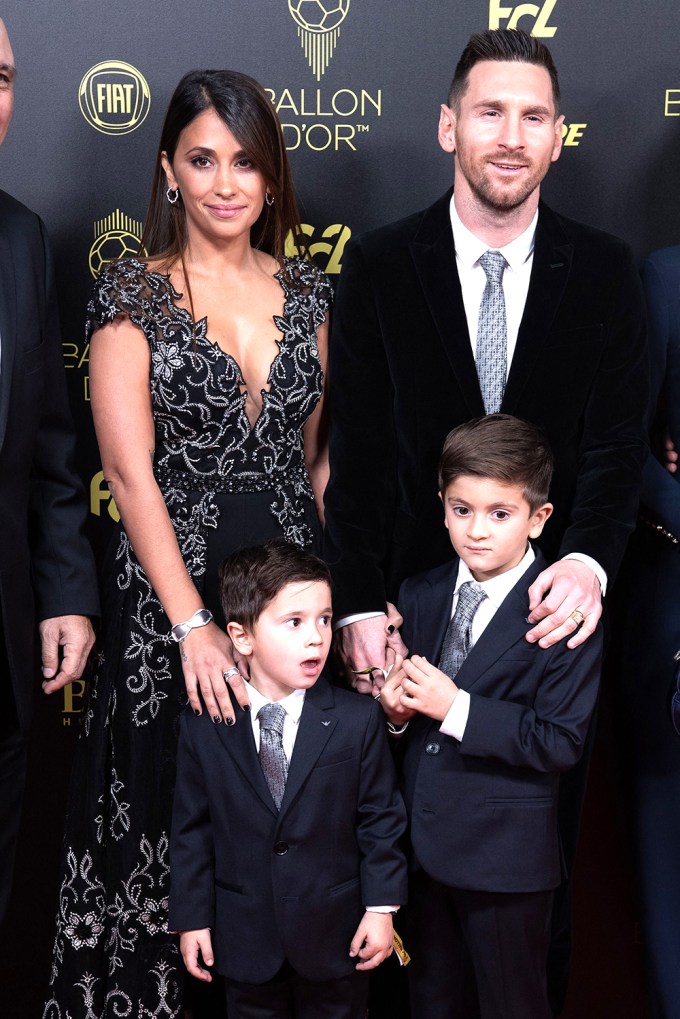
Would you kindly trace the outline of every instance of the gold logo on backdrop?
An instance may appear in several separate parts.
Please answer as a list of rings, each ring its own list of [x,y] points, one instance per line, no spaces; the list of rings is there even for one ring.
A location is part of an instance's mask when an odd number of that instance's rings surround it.
[[[342,23],[346,17],[350,4],[350,0],[288,0],[288,8],[298,28],[298,32],[305,55],[317,81],[321,79],[333,55]]]
[[[342,266],[342,257],[346,243],[351,238],[351,230],[343,224],[333,224],[325,229],[321,234],[321,239],[309,244],[309,253],[324,271],[330,275],[340,273]],[[285,253],[289,258],[300,253],[294,242],[293,236],[290,232],[286,238]],[[316,232],[314,226],[307,224],[301,224],[302,230],[307,237],[313,238]]]
[[[501,27],[509,29],[528,28],[526,24],[520,25],[520,20],[526,17],[533,19],[534,24],[530,31],[534,37],[553,38],[558,28],[548,24],[550,18],[558,0],[543,0],[541,4],[526,2],[517,4],[504,5],[502,0],[489,0],[489,29],[495,30]],[[506,23],[501,26],[501,22]]]
[[[564,122],[561,131],[563,145],[568,146],[576,146],[580,145],[581,140],[587,127],[587,123],[568,123]]]
[[[106,503],[109,516],[117,523],[120,521],[120,515],[114,499],[109,490],[104,478],[103,469],[93,475],[90,484],[90,512],[94,515],[101,516],[102,512],[102,503]]]
[[[667,117],[673,117],[680,116],[680,89],[676,88],[677,89],[667,89],[665,92],[665,96],[664,115]]]
[[[111,215],[95,223],[94,227],[95,239],[89,254],[89,267],[92,274],[96,279],[106,264],[116,260],[138,254],[143,228],[143,224],[130,218],[117,208]]]
[[[150,90],[146,79],[135,67],[122,61],[108,60],[95,65],[87,71],[80,83],[78,97],[81,112],[91,126],[102,133],[114,135],[130,133],[145,120],[150,108]]]

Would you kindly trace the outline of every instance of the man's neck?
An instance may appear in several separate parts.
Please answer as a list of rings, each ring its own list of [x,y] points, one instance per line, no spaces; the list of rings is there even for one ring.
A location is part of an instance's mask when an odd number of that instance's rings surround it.
[[[456,211],[462,223],[473,235],[493,249],[499,249],[512,242],[528,229],[535,215],[539,200],[539,192],[537,188],[523,204],[513,209],[505,210],[494,209],[480,202],[472,192],[465,188],[454,188],[454,203]]]

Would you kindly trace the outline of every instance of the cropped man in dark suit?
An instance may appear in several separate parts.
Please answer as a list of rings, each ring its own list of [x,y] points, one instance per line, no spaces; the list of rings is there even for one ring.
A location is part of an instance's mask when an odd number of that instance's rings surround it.
[[[565,639],[547,649],[526,642],[529,588],[547,564],[528,542],[538,538],[553,509],[547,498],[552,458],[545,439],[534,426],[506,415],[492,415],[458,426],[446,439],[440,467],[440,489],[447,529],[457,556],[453,561],[404,581],[399,597],[405,640],[415,655],[396,667],[382,690],[382,705],[404,744],[403,771],[413,863],[409,894],[408,946],[413,960],[408,972],[413,1019],[465,1019],[473,1013],[464,996],[469,968],[474,974],[482,1019],[549,1019],[546,972],[552,892],[563,877],[557,818],[559,774],[580,759],[597,697],[602,638],[600,628],[580,647],[570,650]]]
[[[330,442],[331,479],[326,492],[326,557],[334,576],[339,649],[358,689],[365,693],[384,682],[380,671],[393,657],[392,619],[384,613],[404,577],[450,559],[433,480],[443,439],[453,426],[489,411],[502,410],[544,427],[556,458],[551,497],[556,509],[538,542],[549,564],[531,586],[528,640],[547,648],[567,635],[571,648],[588,639],[601,615],[601,596],[616,572],[635,518],[646,446],[643,420],[646,402],[645,314],[640,282],[628,248],[618,239],[562,217],[539,201],[541,181],[561,151],[558,72],[544,43],[521,31],[496,30],[473,36],[459,61],[446,105],[441,106],[439,142],[455,159],[455,188],[426,210],[357,239],[347,246],[335,310],[329,374],[333,408]],[[574,857],[584,775],[569,775],[573,797],[563,787],[563,840],[569,867]],[[503,255],[502,297],[482,266],[486,254]]]
[[[98,613],[96,578],[91,552],[83,532],[86,505],[73,465],[74,434],[67,399],[51,262],[43,225],[39,218],[5,192],[0,192],[0,535],[0,603],[2,623],[0,637],[0,918],[4,913],[9,895],[25,770],[26,738],[39,666],[37,622],[42,650],[43,689],[49,694],[81,676],[94,636],[88,616]],[[0,20],[0,143],[4,138],[11,119],[16,68],[5,24]]]

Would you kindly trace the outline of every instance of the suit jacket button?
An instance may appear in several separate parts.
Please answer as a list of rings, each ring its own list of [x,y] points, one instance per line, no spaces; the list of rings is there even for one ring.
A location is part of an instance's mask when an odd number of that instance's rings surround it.
[[[429,755],[435,755],[439,753],[440,749],[440,745],[436,742],[431,742],[426,745],[425,751]]]
[[[285,855],[288,851],[289,847],[286,842],[280,841],[275,844],[273,848],[274,853],[279,856]]]

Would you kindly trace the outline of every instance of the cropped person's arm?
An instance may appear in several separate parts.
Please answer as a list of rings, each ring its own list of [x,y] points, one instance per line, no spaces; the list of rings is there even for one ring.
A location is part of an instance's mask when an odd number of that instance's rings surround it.
[[[90,382],[92,409],[104,474],[117,505],[134,552],[172,625],[187,621],[203,606],[202,599],[185,566],[162,494],[155,480],[152,467],[155,441],[149,381],[150,355],[148,344],[141,330],[126,319],[118,319],[93,333],[90,351]],[[198,688],[213,720],[233,719],[234,712],[222,674],[234,665],[228,636],[214,622],[190,631],[179,648],[190,704],[198,714],[201,710]],[[245,690],[239,680],[234,688],[240,703],[248,703]]]
[[[328,404],[327,397],[328,345],[329,324],[327,319],[317,328],[317,343],[320,362],[324,377],[324,387],[320,400],[305,424],[303,433],[304,443],[304,457],[314,496],[315,503],[320,520],[324,523],[324,494],[329,476],[328,437]]]

